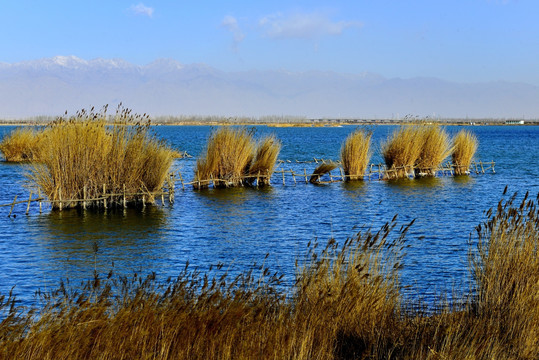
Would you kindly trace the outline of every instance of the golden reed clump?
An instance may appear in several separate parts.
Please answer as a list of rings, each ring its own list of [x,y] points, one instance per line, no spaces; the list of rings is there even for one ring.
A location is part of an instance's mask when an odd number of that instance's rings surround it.
[[[394,178],[403,178],[414,174],[414,170],[417,160],[421,153],[423,145],[422,141],[421,130],[418,126],[401,126],[399,129],[395,130],[387,140],[381,146],[382,155],[388,171],[387,177]]]
[[[30,128],[17,128],[5,136],[0,143],[0,150],[4,156],[6,162],[30,162],[39,160],[39,154],[43,136],[42,137],[43,132]]]
[[[411,176],[435,176],[437,171],[443,163],[443,162],[452,152],[452,148],[449,136],[445,130],[436,124],[421,124],[417,125],[409,125],[403,126],[393,132],[389,139],[382,146],[382,154],[388,170],[387,178],[401,178]]]
[[[537,205],[538,195],[536,199],[530,199],[527,192],[523,199],[516,203],[516,193],[506,201],[500,201],[495,211],[492,209],[487,212],[488,220],[477,228],[478,238],[478,251],[471,256],[472,272],[476,287],[475,311],[482,320],[485,331],[481,334],[483,342],[489,343],[488,336],[492,336],[495,343],[505,352],[488,358],[506,358],[539,359],[539,261],[539,211]]]
[[[341,161],[346,181],[362,180],[363,178],[370,159],[370,146],[372,133],[368,133],[362,130],[357,130],[350,134],[343,144],[341,150]]]
[[[279,141],[273,136],[267,137],[256,144],[251,133],[244,128],[221,127],[210,135],[205,152],[197,159],[194,188],[201,188],[208,187],[211,182],[217,187],[230,187],[244,185],[250,185],[258,179],[259,185],[268,184],[276,162],[281,146]]]
[[[453,141],[453,145],[452,160],[455,171],[455,175],[465,175],[469,173],[469,169],[473,158],[478,147],[478,142],[477,137],[470,132],[466,130],[461,130],[455,137]]]
[[[427,124],[419,127],[418,131],[418,135],[421,139],[422,144],[421,151],[415,165],[417,175],[424,176],[434,176],[442,163],[451,154],[452,148],[451,142],[449,136],[445,130],[436,124]]]
[[[259,184],[269,185],[271,175],[273,174],[275,166],[281,147],[281,143],[272,135],[270,135],[261,140],[256,147],[256,153],[253,161],[249,169],[249,174],[253,176],[247,180],[251,184],[261,175],[265,175],[267,176],[258,179]]]
[[[80,111],[74,116],[58,119],[47,127],[41,135],[42,143],[40,150],[39,163],[33,166],[30,177],[48,198],[63,203],[53,203],[53,207],[73,207],[80,206],[80,202],[70,200],[99,198],[104,194],[128,194],[127,203],[135,202],[138,194],[144,193],[148,202],[152,202],[154,193],[160,191],[166,178],[173,159],[173,151],[149,134],[149,118],[144,115],[135,115],[119,106],[111,125],[108,121],[105,108],[99,113]],[[92,206],[102,203],[89,201],[87,205]]]

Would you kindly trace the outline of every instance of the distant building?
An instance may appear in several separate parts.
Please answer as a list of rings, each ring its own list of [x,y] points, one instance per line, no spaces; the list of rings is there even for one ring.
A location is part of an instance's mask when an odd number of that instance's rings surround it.
[[[506,123],[504,124],[515,125],[523,125],[525,123],[524,120],[508,120],[504,122]]]

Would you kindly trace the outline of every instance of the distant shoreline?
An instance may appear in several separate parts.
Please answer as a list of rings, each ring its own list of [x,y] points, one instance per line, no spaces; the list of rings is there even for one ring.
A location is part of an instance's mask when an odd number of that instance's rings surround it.
[[[227,125],[242,126],[294,127],[328,127],[372,125],[410,125],[426,123],[434,123],[445,126],[522,126],[539,125],[539,119],[528,120],[512,119],[507,120],[499,119],[480,119],[476,120],[464,119],[438,120],[429,119],[409,120],[380,119],[362,120],[334,119],[317,119],[285,122],[259,121],[255,120],[251,121],[246,121],[243,119],[237,121],[231,120],[205,121],[196,120],[172,121],[169,120],[151,119],[151,126],[223,126]],[[23,120],[0,120],[0,126],[44,126],[49,124],[53,119],[49,121]]]

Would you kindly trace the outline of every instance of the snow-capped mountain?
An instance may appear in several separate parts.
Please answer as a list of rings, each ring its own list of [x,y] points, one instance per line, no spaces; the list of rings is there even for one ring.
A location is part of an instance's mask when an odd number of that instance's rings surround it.
[[[317,71],[299,72],[275,71],[260,71],[224,72],[204,64],[183,64],[173,59],[160,59],[143,66],[135,65],[121,59],[100,59],[86,60],[73,56],[57,56],[55,57],[9,64],[0,62],[0,118],[20,118],[38,115],[60,115],[66,110],[72,113],[79,109],[108,104],[112,106],[120,102],[137,112],[158,115],[207,114],[229,116],[297,115],[311,117],[368,117],[389,118],[407,115],[457,117],[539,117],[539,88],[528,84],[503,82],[463,84],[433,78],[389,79],[374,73],[350,74]]]

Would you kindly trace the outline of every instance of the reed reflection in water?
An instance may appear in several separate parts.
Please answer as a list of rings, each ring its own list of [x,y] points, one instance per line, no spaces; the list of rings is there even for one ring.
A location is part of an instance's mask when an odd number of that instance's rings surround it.
[[[148,269],[150,263],[166,259],[171,248],[169,244],[170,240],[164,235],[169,227],[167,209],[157,207],[147,207],[142,211],[138,209],[110,209],[105,213],[88,210],[65,210],[61,212],[54,211],[46,215],[40,216],[35,219],[40,231],[34,234],[36,244],[42,249],[44,261],[40,263],[44,265],[43,271],[54,273],[60,272],[71,278],[80,279],[90,278],[95,267],[102,272],[108,271],[114,265],[116,273],[124,274],[130,274]],[[95,255],[94,243],[99,247]]]

